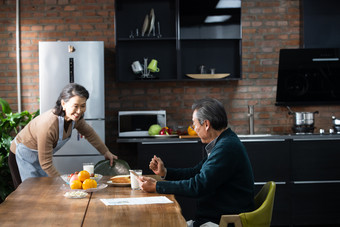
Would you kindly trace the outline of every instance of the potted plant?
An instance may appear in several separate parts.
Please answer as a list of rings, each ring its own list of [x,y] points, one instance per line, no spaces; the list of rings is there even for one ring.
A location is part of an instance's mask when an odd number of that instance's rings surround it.
[[[28,111],[24,111],[20,113],[13,113],[7,101],[1,98],[0,99],[0,103],[1,107],[0,112],[0,131],[1,135],[0,146],[0,204],[14,189],[13,184],[9,167],[8,162],[8,158],[10,150],[10,146],[11,142],[14,138],[18,132],[18,130],[28,124],[29,121],[36,116],[39,115],[39,110],[32,114],[31,115]]]

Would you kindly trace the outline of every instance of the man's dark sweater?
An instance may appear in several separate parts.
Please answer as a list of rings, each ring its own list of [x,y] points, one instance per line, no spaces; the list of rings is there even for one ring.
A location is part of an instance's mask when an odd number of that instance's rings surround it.
[[[166,181],[161,181],[157,182],[156,189],[158,193],[172,194],[190,197],[198,198],[196,217],[198,219],[206,219],[217,223],[223,214],[236,214],[253,210],[254,206],[254,190],[254,182],[252,168],[248,157],[245,148],[237,136],[232,130],[228,128],[217,139],[215,145],[208,158],[205,159],[192,168],[179,169],[167,168]]]

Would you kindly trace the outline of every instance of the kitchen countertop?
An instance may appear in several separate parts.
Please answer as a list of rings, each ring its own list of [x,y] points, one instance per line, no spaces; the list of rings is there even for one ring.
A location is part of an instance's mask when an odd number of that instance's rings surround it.
[[[251,142],[277,141],[291,140],[300,141],[304,141],[327,140],[340,140],[340,134],[292,134],[282,135],[262,134],[256,134],[252,135],[238,135],[242,142]],[[143,138],[117,138],[117,143],[137,143],[150,144],[173,143],[196,143],[200,141],[200,138],[181,139],[177,137],[173,138],[174,137],[168,138],[161,138],[145,137]]]

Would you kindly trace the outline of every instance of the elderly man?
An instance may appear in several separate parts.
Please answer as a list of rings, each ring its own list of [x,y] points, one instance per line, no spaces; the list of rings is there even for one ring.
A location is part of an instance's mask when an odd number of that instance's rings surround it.
[[[205,148],[208,156],[194,167],[182,169],[165,168],[164,164],[160,158],[155,156],[152,159],[149,166],[152,171],[167,181],[157,181],[151,178],[145,177],[140,178],[141,189],[147,192],[154,192],[184,196],[197,198],[197,210],[193,226],[199,226],[209,221],[218,224],[222,214],[236,214],[253,210],[254,206],[253,200],[254,196],[253,186],[254,182],[252,168],[246,152],[245,148],[237,136],[228,126],[227,114],[222,104],[218,100],[207,98],[195,102],[192,107],[193,112],[192,119],[194,128],[203,143],[207,144]]]

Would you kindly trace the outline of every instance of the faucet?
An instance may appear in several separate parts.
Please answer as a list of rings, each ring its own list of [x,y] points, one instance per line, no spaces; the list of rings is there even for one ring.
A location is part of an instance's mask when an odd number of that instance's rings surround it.
[[[254,106],[252,105],[248,105],[248,109],[249,125],[249,134],[253,135],[254,133]]]

